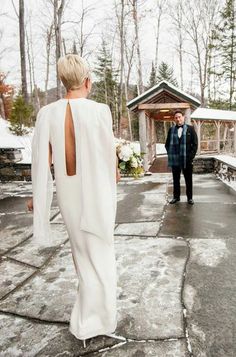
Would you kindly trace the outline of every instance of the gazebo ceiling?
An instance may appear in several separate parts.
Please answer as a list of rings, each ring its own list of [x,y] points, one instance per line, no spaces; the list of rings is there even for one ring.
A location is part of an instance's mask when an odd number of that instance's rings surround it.
[[[127,106],[130,110],[136,112],[139,108],[139,104],[172,103],[188,103],[192,110],[193,110],[200,106],[200,101],[187,93],[180,90],[178,88],[166,81],[163,81],[158,84],[140,95],[135,98],[128,103]],[[156,109],[152,109],[152,117],[155,118],[155,113],[158,114],[158,119],[160,119],[160,108]],[[179,107],[177,105],[175,109],[173,105],[171,109],[173,116],[173,111]],[[147,110],[149,109],[144,109]]]

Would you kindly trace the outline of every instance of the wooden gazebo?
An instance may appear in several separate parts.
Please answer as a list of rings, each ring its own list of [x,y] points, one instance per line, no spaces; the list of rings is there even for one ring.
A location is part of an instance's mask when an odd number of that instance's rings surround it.
[[[205,108],[197,108],[191,115],[191,120],[193,123],[198,136],[198,140],[199,144],[198,149],[198,154],[205,153],[216,152],[218,153],[223,152],[227,152],[236,154],[236,111],[221,110]],[[203,132],[204,125],[211,124],[211,129],[215,129],[215,133],[214,138],[207,137]]]
[[[144,167],[145,171],[148,171],[148,164],[152,162],[156,155],[156,136],[154,124],[154,120],[173,122],[173,115],[176,109],[181,109],[185,114],[186,122],[191,123],[191,114],[196,108],[200,106],[200,101],[166,81],[161,82],[132,100],[127,105],[128,109],[138,114],[139,120],[139,136],[141,152],[144,153]]]

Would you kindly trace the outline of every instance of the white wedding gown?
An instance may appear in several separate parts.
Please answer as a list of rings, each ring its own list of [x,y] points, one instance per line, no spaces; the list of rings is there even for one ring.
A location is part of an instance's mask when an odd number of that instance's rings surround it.
[[[70,323],[70,331],[79,339],[85,339],[99,335],[113,333],[116,327],[116,269],[113,236],[116,208],[116,160],[114,139],[112,129],[112,120],[109,107],[84,98],[77,99],[62,99],[46,106],[40,110],[37,118],[32,147],[32,173],[34,216],[34,239],[41,245],[53,244],[51,237],[49,219],[52,196],[52,178],[48,163],[49,143],[51,143],[58,203],[69,235],[73,259],[79,283],[75,304],[72,311]],[[65,124],[66,110],[69,103],[71,111],[75,135],[76,173],[72,176],[67,175],[65,152]]]

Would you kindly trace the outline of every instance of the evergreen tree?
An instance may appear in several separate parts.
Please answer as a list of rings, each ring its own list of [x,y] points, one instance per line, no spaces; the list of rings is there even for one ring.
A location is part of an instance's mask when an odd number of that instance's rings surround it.
[[[174,73],[173,68],[166,63],[164,62],[163,62],[159,65],[158,70],[158,71],[156,79],[157,83],[161,82],[161,81],[165,80],[172,84],[176,86],[178,86],[178,83],[175,77],[174,78]]]
[[[32,118],[33,110],[33,106],[26,103],[24,99],[21,95],[18,95],[14,101],[9,121],[10,121],[10,129],[14,134],[18,135],[18,136],[27,134],[29,131],[27,128],[31,127],[32,123],[31,118]]]
[[[157,84],[156,75],[156,70],[153,62],[152,61],[152,65],[149,79],[148,88],[152,88],[153,86]]]
[[[233,101],[233,96],[235,92],[236,66],[236,9],[235,0],[225,0],[225,5],[223,9],[220,14],[221,18],[220,24],[217,25],[213,34],[213,46],[216,51],[216,56],[219,60],[218,67],[219,69],[214,73],[221,78],[225,79],[227,84],[228,90],[227,89],[228,95],[229,109],[232,109]]]
[[[96,101],[100,102],[105,103],[110,107],[113,117],[116,129],[119,130],[117,107],[118,84],[117,82],[118,72],[113,69],[111,55],[107,48],[105,41],[103,41],[102,46],[99,52],[97,59],[97,65],[94,72],[97,78],[96,82],[93,89],[93,97]]]

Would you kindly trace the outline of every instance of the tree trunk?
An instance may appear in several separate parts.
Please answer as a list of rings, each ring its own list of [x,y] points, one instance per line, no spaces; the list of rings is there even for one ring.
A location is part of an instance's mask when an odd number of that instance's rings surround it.
[[[21,80],[22,84],[21,86],[22,90],[22,94],[24,98],[25,102],[28,102],[27,82],[26,69],[26,63],[25,44],[25,32],[24,13],[24,0],[19,0],[19,20],[20,48],[21,68]]]
[[[44,105],[46,105],[48,101],[48,86],[49,78],[50,60],[50,56],[51,48],[52,36],[53,26],[52,24],[46,34],[46,73],[45,86],[45,90]]]
[[[143,93],[144,88],[143,85],[142,71],[141,56],[139,38],[138,20],[137,9],[137,0],[132,0],[132,10],[134,25],[135,29],[136,47],[138,63],[138,90],[139,94]]]
[[[119,137],[121,133],[121,120],[123,112],[123,83],[124,63],[124,9],[125,3],[124,5],[124,0],[121,0],[120,5],[121,5],[120,20],[119,18],[119,14],[117,14],[119,26],[120,49],[120,80],[119,84],[118,103],[118,119],[119,133]]]
[[[61,55],[62,40],[61,35],[61,28],[62,16],[65,4],[65,0],[61,0],[61,1],[59,6],[59,0],[54,0],[54,22],[55,38],[56,48],[55,46],[56,63],[57,83],[57,99],[60,99],[62,95],[61,86],[60,80],[58,72],[57,63]]]

